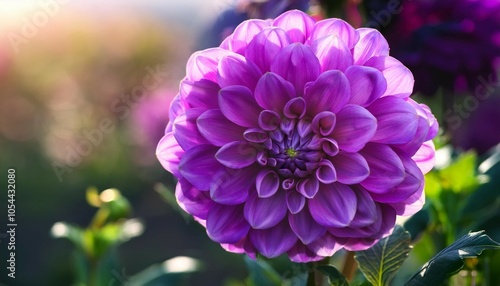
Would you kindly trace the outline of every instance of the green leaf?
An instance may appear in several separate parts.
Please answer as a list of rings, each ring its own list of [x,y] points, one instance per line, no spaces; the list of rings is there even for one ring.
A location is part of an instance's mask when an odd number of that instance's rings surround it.
[[[246,256],[244,259],[246,264],[250,275],[249,276],[250,284],[257,286],[279,286],[282,284],[280,275],[266,262],[264,260],[256,259],[258,260],[253,260]]]
[[[329,265],[321,265],[317,267],[318,270],[322,272],[329,277],[330,283],[330,285],[339,286],[348,286],[349,284],[345,276],[334,267],[335,266]]]
[[[158,183],[154,186],[154,190],[159,193],[164,200],[169,205],[183,217],[186,222],[188,222],[192,221],[192,217],[183,210],[182,210],[178,204],[175,196],[173,191],[168,188],[163,184],[159,183]]]
[[[410,243],[410,235],[402,226],[397,225],[391,235],[381,240],[371,248],[363,251],[356,252],[355,258],[359,265],[360,269],[370,283],[371,282],[375,286],[383,286],[388,285],[404,261],[406,259],[411,248]]]
[[[449,166],[444,169],[439,171],[441,179],[441,182],[444,188],[449,189],[456,193],[469,192],[473,190],[477,187],[479,183],[476,174],[476,163],[477,157],[474,152],[467,152],[462,154]]]
[[[454,243],[437,254],[422,267],[406,284],[407,286],[422,285],[438,285],[448,277],[457,273],[465,265],[462,259],[466,258],[475,257],[481,254],[484,249],[496,249],[500,248],[500,243],[494,241],[482,231],[478,232],[471,232],[467,235],[459,239]]]
[[[181,285],[182,278],[190,273],[200,271],[202,265],[200,261],[191,257],[179,256],[165,261],[162,263],[152,265],[131,277],[124,277],[121,285],[140,286],[172,285]]]

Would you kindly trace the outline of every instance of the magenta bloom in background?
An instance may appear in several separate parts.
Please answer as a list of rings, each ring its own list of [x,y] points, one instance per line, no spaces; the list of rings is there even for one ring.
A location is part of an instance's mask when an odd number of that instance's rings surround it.
[[[434,149],[431,139],[437,134],[437,124],[428,107],[409,99],[413,86],[413,76],[407,68],[390,56],[387,42],[377,30],[364,28],[355,29],[340,19],[328,19],[317,22],[301,11],[289,11],[273,20],[249,20],[242,23],[220,46],[193,54],[187,65],[187,74],[180,86],[180,92],[171,105],[170,114],[171,118],[165,135],[158,145],[157,156],[164,167],[179,179],[176,194],[179,205],[206,227],[209,237],[231,252],[246,253],[252,257],[259,253],[270,258],[286,253],[292,261],[303,262],[318,260],[333,255],[338,249],[365,250],[392,231],[397,215],[410,215],[421,209],[424,199],[424,174],[433,167]]]

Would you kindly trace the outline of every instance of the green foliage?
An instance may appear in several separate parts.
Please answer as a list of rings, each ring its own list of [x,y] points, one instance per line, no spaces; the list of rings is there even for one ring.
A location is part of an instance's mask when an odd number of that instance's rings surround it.
[[[321,265],[316,268],[323,273],[328,276],[330,284],[330,285],[339,286],[348,286],[349,284],[345,276],[337,270],[334,266],[330,265]]]
[[[407,286],[432,285],[438,285],[444,281],[448,277],[458,272],[464,265],[463,259],[468,258],[475,257],[481,254],[484,249],[496,249],[500,248],[500,243],[494,241],[482,231],[479,232],[472,232],[461,238],[451,245],[440,252],[424,265],[406,284]]]
[[[245,261],[249,275],[248,284],[252,286],[281,286],[281,277],[268,263],[261,259],[253,260],[245,256]]]
[[[406,231],[401,226],[397,225],[392,234],[389,236],[381,240],[371,248],[366,250],[357,252],[355,257],[361,270],[367,279],[375,286],[387,286],[393,278],[400,267],[407,257],[411,249],[410,244],[410,234]]]

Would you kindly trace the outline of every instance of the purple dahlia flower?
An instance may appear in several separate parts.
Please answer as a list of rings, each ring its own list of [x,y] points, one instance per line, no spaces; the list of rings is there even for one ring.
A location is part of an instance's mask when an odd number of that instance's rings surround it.
[[[355,29],[341,19],[328,19],[316,22],[306,14],[297,10],[284,13],[274,20],[249,20],[242,23],[219,47],[196,52],[187,63],[187,75],[180,85],[180,92],[170,107],[171,120],[157,150],[157,156],[164,167],[179,179],[176,194],[179,205],[207,228],[208,236],[229,251],[249,254],[252,258],[258,253],[271,259],[286,252],[292,261],[301,262],[313,261],[332,255],[339,249],[358,250],[366,249],[391,232],[397,215],[410,215],[419,210],[424,202],[423,175],[433,167],[434,147],[431,140],[437,133],[437,123],[427,106],[419,104],[409,98],[413,85],[413,74],[398,61],[390,56],[388,44],[377,30],[364,28]]]

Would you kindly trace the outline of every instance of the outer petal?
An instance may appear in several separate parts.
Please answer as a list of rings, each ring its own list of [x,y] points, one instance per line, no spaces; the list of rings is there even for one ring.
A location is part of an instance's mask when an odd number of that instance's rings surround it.
[[[292,10],[284,13],[279,16],[273,21],[273,25],[281,28],[286,31],[293,43],[294,42],[299,42],[304,43],[308,37],[315,23],[315,22],[310,16],[303,12],[296,10]]]
[[[244,213],[245,218],[254,229],[267,229],[273,227],[285,218],[287,211],[286,201],[284,192],[276,192],[273,196],[266,198],[259,198],[255,190],[254,189],[251,193],[249,198],[245,204]]]
[[[389,56],[389,47],[387,42],[383,36],[380,32],[374,29],[370,28],[360,28],[356,30],[359,32],[360,37],[359,41],[354,48],[353,53],[353,57],[356,65],[362,65],[366,63],[370,58],[377,56]]]
[[[377,119],[377,130],[371,141],[386,144],[404,144],[410,142],[414,137],[417,131],[418,125],[418,116],[414,108],[403,99],[391,96],[378,99],[367,108]]]
[[[218,108],[217,102],[217,98],[218,92],[220,88],[218,84],[212,81],[204,79],[197,81],[183,80],[180,85],[180,97],[192,107],[190,108],[214,109]]]
[[[270,22],[263,20],[257,19],[253,19],[249,20],[243,22],[236,27],[231,37],[231,40],[227,43],[227,47],[232,51],[244,56],[247,46],[257,34],[267,27],[270,27]]]
[[[219,48],[211,48],[201,51],[195,52],[189,59],[187,63],[186,72],[186,79],[192,81],[198,81],[204,79],[217,83],[217,69],[219,62],[224,56],[232,54],[232,53],[226,50]]]
[[[203,219],[207,219],[208,212],[214,204],[212,200],[209,196],[207,192],[200,191],[194,187],[187,181],[184,179],[180,179],[176,186],[175,194],[177,202],[182,209],[188,213],[199,218]]]
[[[209,190],[213,179],[213,176],[224,168],[215,158],[215,154],[217,151],[216,147],[209,145],[199,145],[194,147],[184,154],[181,159],[179,165],[179,171],[183,177],[199,190]]]
[[[253,230],[250,230],[249,234],[250,240],[257,250],[265,256],[269,258],[273,258],[278,256],[289,250],[294,246],[298,239],[289,226],[288,221],[284,220],[274,227],[267,229],[261,230],[257,229]]]
[[[389,56],[376,56],[378,57],[373,57],[367,61],[364,65],[372,67],[377,69],[382,72],[387,82],[387,88],[382,96],[390,95],[399,97],[406,98],[412,94],[414,83],[414,78],[410,70],[407,68],[400,62],[394,58]]]
[[[265,109],[269,110],[273,110],[279,113],[283,111],[284,106],[286,105],[288,101],[296,96],[295,90],[292,84],[284,79],[280,76],[274,73],[268,72],[262,76],[259,80],[255,89],[255,99],[260,106]]]
[[[342,245],[339,240],[341,240],[336,238],[329,233],[325,233],[323,236],[315,241],[308,245],[308,248],[318,255],[326,257],[330,257],[334,255],[338,250],[342,249]]]
[[[244,139],[243,134],[245,130],[244,128],[237,125],[230,121],[224,116],[220,110],[216,109],[212,109],[207,111],[200,115],[196,121],[197,126],[200,133],[212,144],[216,146],[222,146],[228,143],[235,141],[240,141]]]
[[[209,143],[201,134],[198,129],[196,123],[197,118],[205,111],[201,109],[188,109],[185,113],[178,116],[175,120],[173,126],[173,133],[177,141],[182,148],[186,151],[196,146]]]
[[[351,95],[349,103],[356,104],[363,106],[367,106],[380,97],[385,91],[387,87],[386,81],[382,73],[375,69],[370,67],[358,66],[351,66],[344,72],[350,84]]]
[[[216,154],[215,153],[215,158],[222,164],[230,168],[236,169],[240,169],[248,166],[252,164],[256,161],[257,151],[252,145],[245,141],[236,141],[227,144],[220,148]]]
[[[253,167],[246,168],[237,170],[225,168],[213,174],[210,186],[210,196],[215,202],[226,205],[233,205],[242,203],[246,201],[248,197],[249,191],[253,186],[258,169]]]
[[[359,39],[359,33],[350,25],[346,22],[340,19],[326,19],[317,22],[314,27],[310,37],[310,41],[314,41],[321,38],[332,35],[336,36],[344,42],[349,49],[351,49],[355,46]]]
[[[214,241],[221,243],[236,243],[239,241],[248,233],[250,226],[243,217],[243,205],[233,206],[227,206],[216,204],[209,210],[206,222],[207,234]]]
[[[294,190],[287,192],[286,199],[287,206],[290,212],[290,213],[295,214],[302,210],[305,205],[306,201],[305,197],[299,193]]]
[[[319,60],[321,67],[322,72],[329,70],[339,70],[344,71],[353,64],[353,60],[352,55],[350,50],[347,46],[340,38],[335,35],[331,35],[326,37],[320,38],[311,43],[311,47],[314,53]]]
[[[248,87],[248,88],[253,91],[262,73],[258,67],[253,63],[251,61],[247,61],[242,55],[234,54],[223,57],[220,61],[218,65],[218,70],[217,79],[219,84],[222,88],[235,85],[240,85]]]
[[[345,185],[337,183],[326,185],[320,185],[320,189],[316,196],[309,201],[309,209],[314,220],[321,225],[332,227],[343,227],[349,225],[353,219],[356,212],[357,202],[356,196],[351,188]]]
[[[173,174],[177,177],[181,176],[180,175],[178,168],[179,163],[181,158],[184,153],[184,150],[180,146],[174,136],[172,132],[170,132],[165,134],[165,135],[160,141],[157,147],[156,151],[156,155],[162,165],[165,169]]]
[[[262,109],[258,105],[251,90],[243,86],[230,86],[220,90],[218,98],[220,109],[226,118],[239,125],[245,127],[254,127],[258,126],[257,120]]]
[[[395,210],[397,214],[397,215],[404,216],[408,216],[412,215],[416,213],[422,209],[425,203],[425,198],[424,187],[422,184],[422,187],[416,192],[411,196],[403,202],[399,203],[390,204]]]
[[[307,207],[306,207],[296,214],[289,214],[288,219],[290,226],[299,239],[305,244],[309,244],[316,240],[322,236],[326,233],[326,228],[316,223],[316,222],[312,217]]]
[[[357,201],[357,207],[356,214],[353,220],[350,225],[350,227],[359,228],[368,226],[374,224],[375,220],[379,219],[376,203],[373,200],[369,193],[363,188],[358,185],[352,187],[356,195]]]
[[[340,150],[351,152],[356,152],[363,148],[368,141],[372,138],[377,128],[377,120],[370,112],[361,106],[349,104],[345,106],[337,113],[336,118],[337,119],[336,126],[331,135],[338,143]]]
[[[412,158],[416,163],[424,175],[425,174],[427,173],[434,167],[435,163],[435,148],[434,144],[432,140],[429,140],[424,143]]]
[[[314,54],[308,46],[299,43],[295,43],[286,47],[279,53],[277,55],[271,64],[270,71],[279,75],[294,85],[297,95],[301,96],[303,93],[304,87],[307,82],[316,80],[320,73],[321,68],[318,60]]]
[[[405,174],[403,163],[397,154],[389,146],[381,144],[369,143],[359,153],[367,160],[370,171],[370,175],[365,180],[361,182],[361,185],[371,192],[378,193],[385,193],[389,189],[399,184],[404,180]]]
[[[316,81],[306,85],[305,90],[304,97],[306,104],[308,114],[313,117],[316,114],[322,111],[330,111],[336,113],[346,104],[349,99],[350,93],[351,92],[349,82],[345,75],[341,71],[335,70],[323,72]]]
[[[341,183],[349,185],[359,183],[365,179],[369,176],[370,172],[368,165],[364,157],[357,153],[351,153],[340,151],[337,155],[331,158],[331,161],[335,167],[337,175],[337,180]]]
[[[291,39],[289,37],[284,30],[279,28],[274,27],[270,27],[264,29],[255,36],[248,45],[245,53],[245,57],[255,63],[260,69],[264,73],[270,70],[270,66],[272,61],[279,52],[285,47],[292,43]]]
[[[312,251],[305,245],[299,242],[297,242],[287,253],[289,257],[292,262],[300,263],[304,263],[308,262],[317,261],[324,259],[326,257],[319,256],[317,255]]]
[[[393,188],[389,189],[384,193],[373,193],[372,196],[374,200],[385,203],[398,203],[403,201],[407,199],[416,192],[423,187],[424,181],[423,175],[421,171],[413,160],[407,155],[403,152],[399,151],[398,154],[405,168],[405,176],[403,181],[399,184]]]

